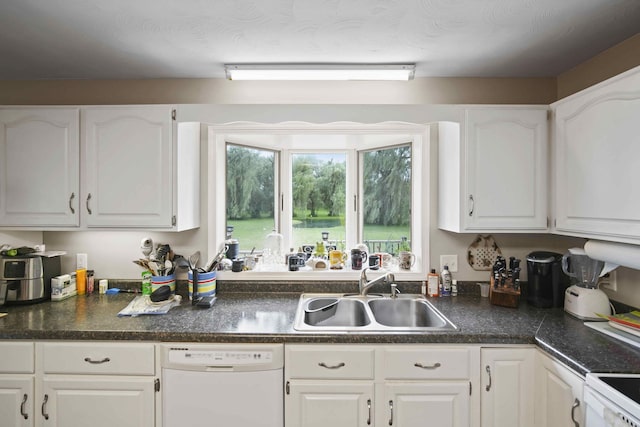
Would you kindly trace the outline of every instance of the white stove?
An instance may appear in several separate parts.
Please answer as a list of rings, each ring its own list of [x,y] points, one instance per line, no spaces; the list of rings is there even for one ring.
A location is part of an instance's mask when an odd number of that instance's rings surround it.
[[[640,427],[640,374],[601,374],[587,373],[584,391],[584,401],[586,405],[586,427]]]

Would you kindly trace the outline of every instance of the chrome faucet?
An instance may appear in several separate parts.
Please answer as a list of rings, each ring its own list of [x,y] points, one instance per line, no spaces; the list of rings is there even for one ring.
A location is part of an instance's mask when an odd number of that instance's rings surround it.
[[[392,273],[388,272],[370,281],[368,281],[366,274],[367,270],[370,270],[370,268],[366,268],[362,270],[359,282],[359,294],[362,296],[366,295],[369,291],[371,287],[379,283],[391,284],[395,281],[395,277]]]

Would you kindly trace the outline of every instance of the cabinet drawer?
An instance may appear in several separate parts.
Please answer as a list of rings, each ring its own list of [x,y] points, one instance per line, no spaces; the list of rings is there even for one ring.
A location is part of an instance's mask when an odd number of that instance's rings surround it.
[[[463,348],[427,348],[413,349],[405,347],[385,348],[383,352],[382,367],[384,378],[389,379],[470,379],[470,350]]]
[[[0,373],[34,373],[34,342],[0,342],[0,358],[2,361],[0,364]]]
[[[41,343],[43,371],[49,374],[91,374],[124,375],[155,375],[155,353],[153,344],[141,343],[137,344],[125,343],[88,343]]]
[[[350,346],[351,347],[335,346],[287,346],[285,367],[289,378],[328,379],[372,379],[374,375],[374,348],[370,347]]]

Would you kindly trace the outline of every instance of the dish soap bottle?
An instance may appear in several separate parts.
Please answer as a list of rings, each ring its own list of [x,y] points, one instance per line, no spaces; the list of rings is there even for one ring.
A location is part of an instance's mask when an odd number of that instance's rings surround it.
[[[431,269],[431,270],[427,277],[427,295],[430,297],[439,297],[439,277],[435,270],[436,269]]]
[[[452,277],[447,265],[445,265],[441,275],[442,279],[442,296],[450,296],[451,294],[452,281]]]

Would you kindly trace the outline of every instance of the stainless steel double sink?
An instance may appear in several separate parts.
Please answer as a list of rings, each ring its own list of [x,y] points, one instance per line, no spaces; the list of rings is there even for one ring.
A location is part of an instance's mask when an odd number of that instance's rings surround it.
[[[408,332],[427,332],[456,331],[457,327],[433,306],[424,296],[417,294],[400,294],[393,298],[388,294],[369,294],[365,295],[335,294],[303,294],[300,298],[294,323],[294,329],[300,331],[310,331],[323,332],[327,331],[342,332],[393,332],[397,333]]]

